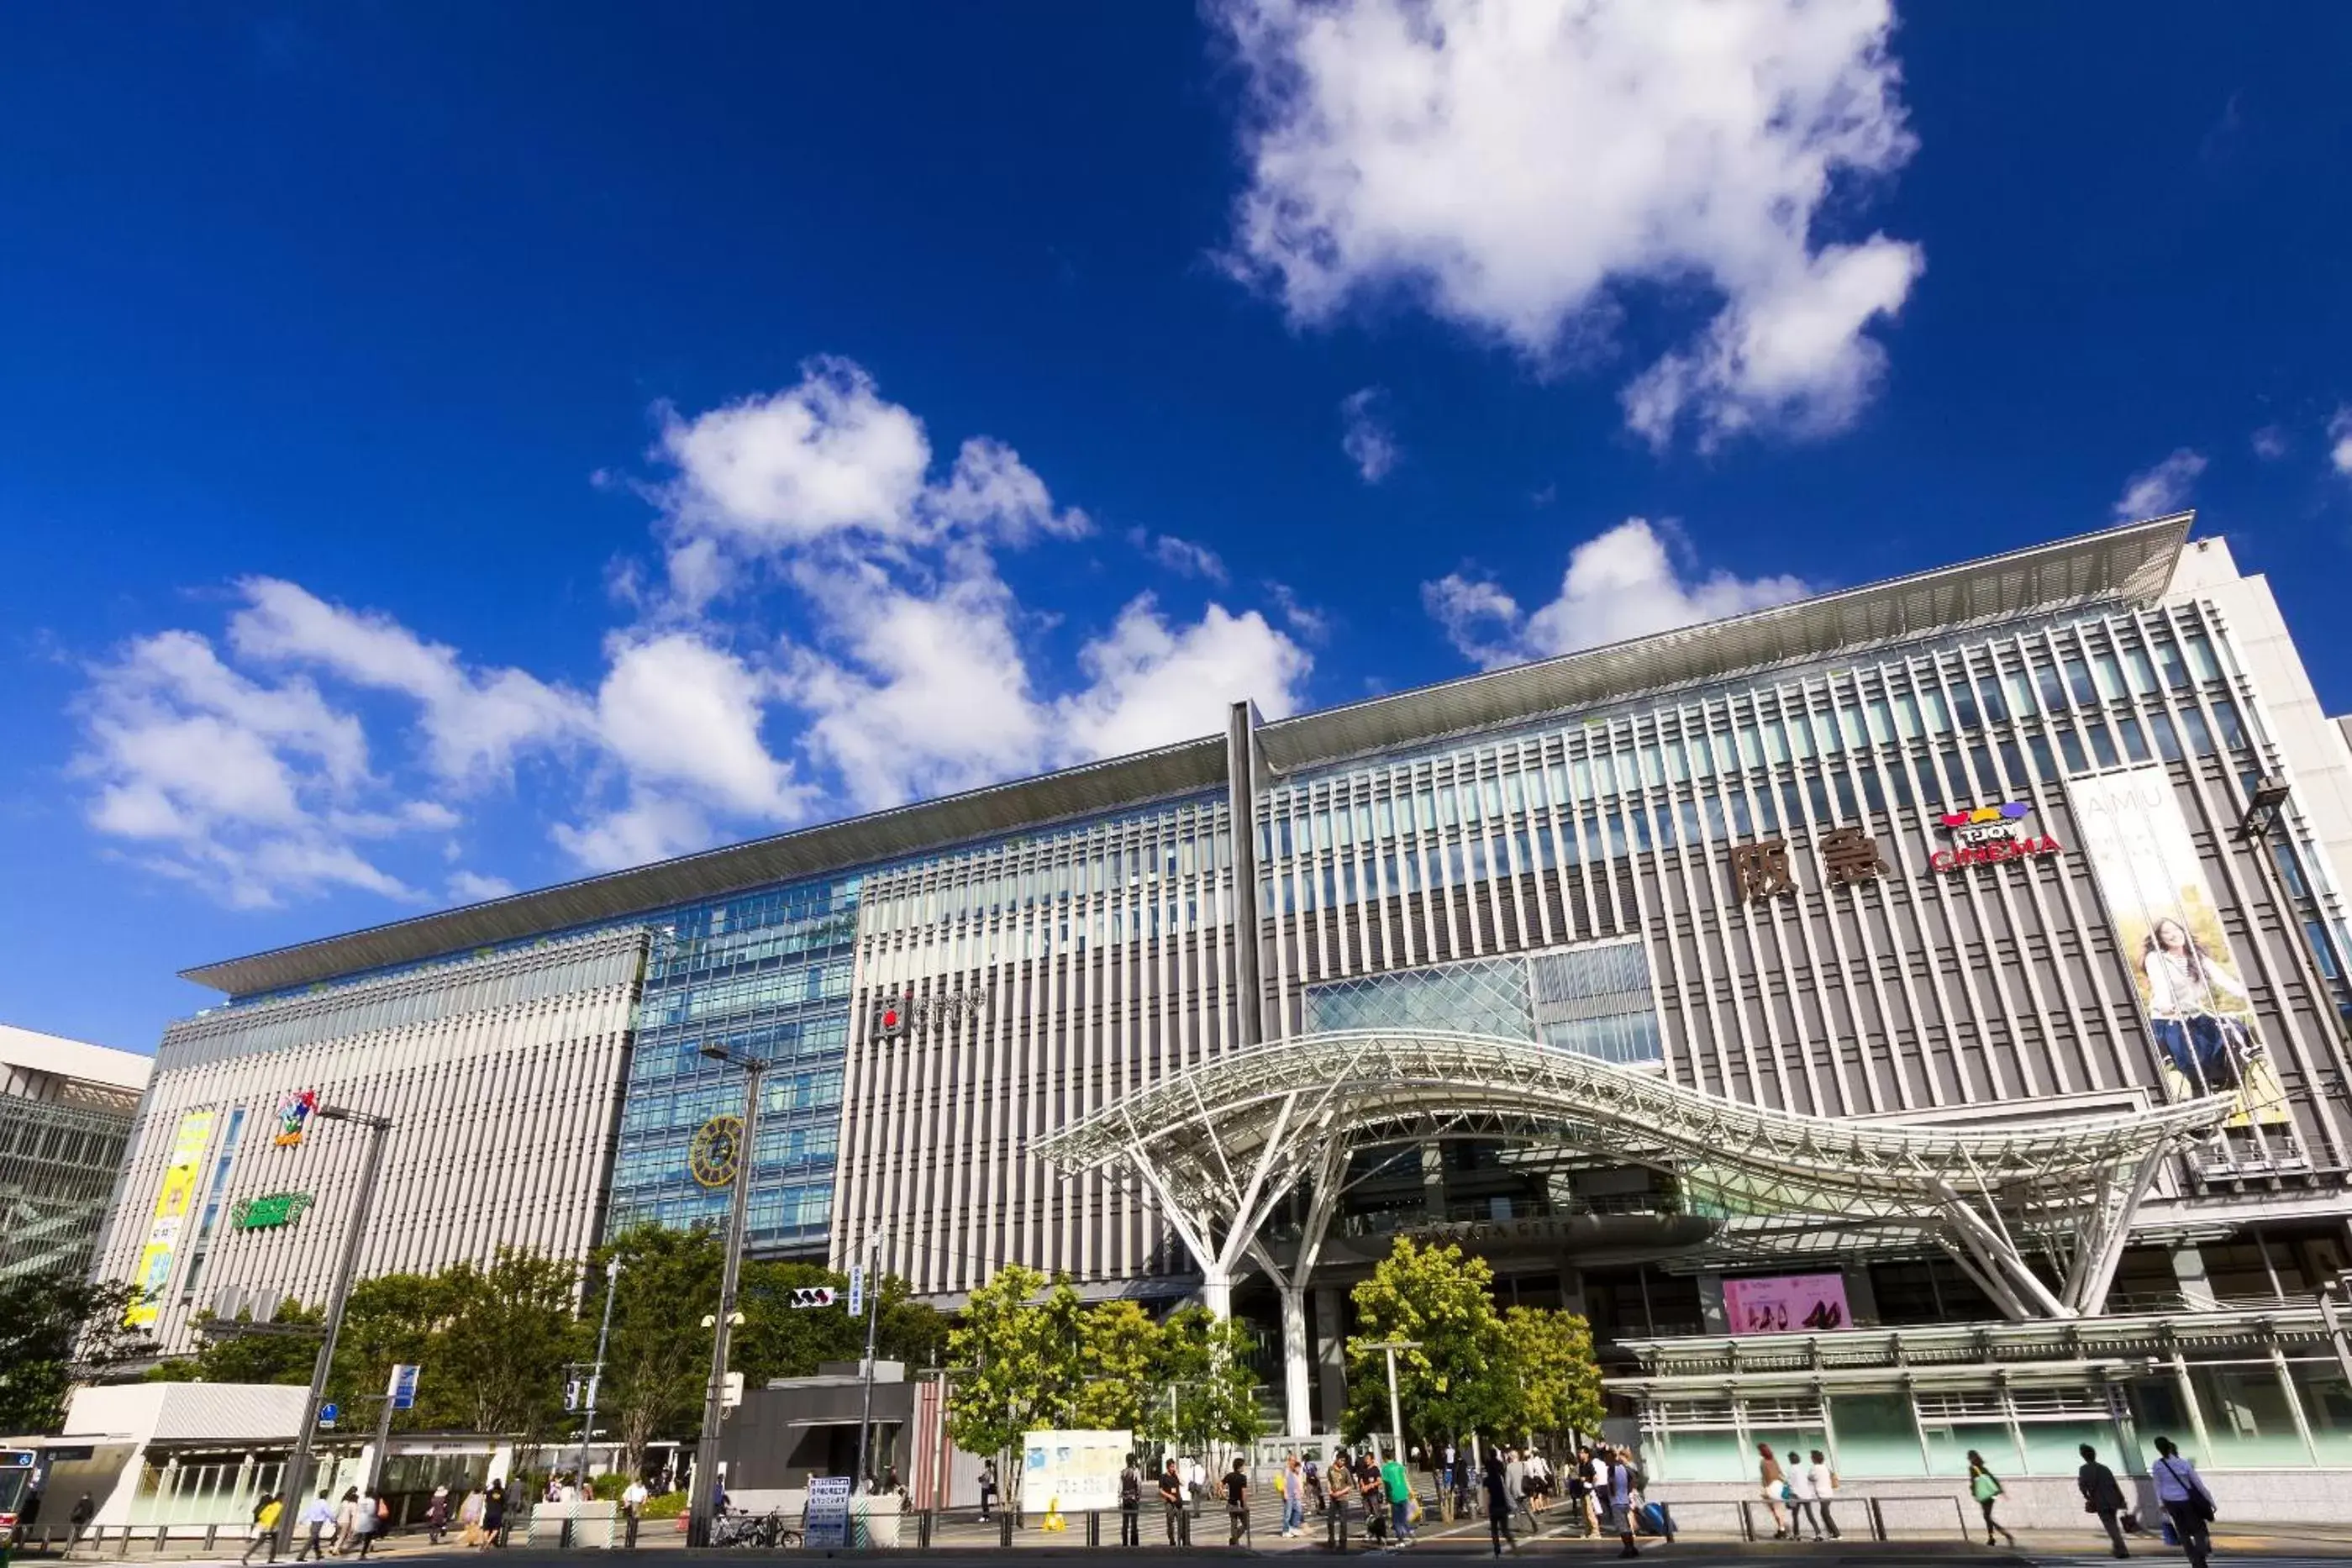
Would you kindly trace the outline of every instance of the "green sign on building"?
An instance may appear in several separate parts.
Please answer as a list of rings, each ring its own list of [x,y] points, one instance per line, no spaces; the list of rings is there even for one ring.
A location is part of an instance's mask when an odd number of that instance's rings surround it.
[[[236,1228],[242,1230],[282,1227],[295,1223],[314,1200],[308,1193],[279,1193],[238,1201],[233,1207],[233,1222]]]

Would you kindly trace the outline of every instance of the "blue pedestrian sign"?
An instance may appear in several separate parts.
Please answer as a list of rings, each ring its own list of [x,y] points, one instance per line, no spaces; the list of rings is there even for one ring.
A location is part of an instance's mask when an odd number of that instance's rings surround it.
[[[335,1426],[340,1413],[338,1405],[329,1401],[320,1406],[318,1414],[318,1425],[323,1428],[331,1428]]]
[[[414,1408],[420,1369],[418,1365],[403,1363],[394,1365],[387,1392],[393,1409],[404,1409]]]

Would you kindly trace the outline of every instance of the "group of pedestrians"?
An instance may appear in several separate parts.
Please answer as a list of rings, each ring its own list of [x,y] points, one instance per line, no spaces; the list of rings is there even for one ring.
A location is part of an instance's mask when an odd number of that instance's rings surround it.
[[[1808,1527],[1814,1542],[1841,1537],[1832,1509],[1839,1480],[1822,1450],[1787,1449],[1785,1461],[1767,1443],[1759,1443],[1760,1494],[1774,1522],[1773,1540],[1801,1539]]]
[[[1580,1500],[1580,1522],[1595,1531],[1615,1532],[1621,1540],[1620,1558],[1640,1556],[1637,1542],[1645,1480],[1629,1448],[1605,1446],[1580,1448],[1570,1494]],[[1483,1481],[1493,1554],[1499,1558],[1507,1546],[1515,1552],[1520,1549],[1513,1526],[1515,1518],[1524,1513],[1531,1532],[1538,1527],[1534,1502],[1544,1495],[1549,1468],[1538,1457],[1504,1447],[1486,1452]],[[1660,1510],[1655,1527],[1672,1540],[1664,1512]]]
[[[377,1542],[393,1527],[390,1502],[372,1487],[348,1487],[339,1500],[327,1487],[301,1508],[294,1520],[297,1545],[293,1562],[323,1561],[328,1555],[369,1558]],[[436,1489],[424,1514],[431,1544],[438,1546],[453,1521],[462,1531],[462,1543],[468,1548],[503,1547],[508,1493],[502,1481],[493,1479],[487,1487],[457,1498],[446,1485]],[[271,1564],[278,1561],[278,1528],[284,1518],[286,1500],[275,1491],[264,1493],[255,1503],[249,1520],[248,1541],[240,1563],[250,1564],[258,1552]]]

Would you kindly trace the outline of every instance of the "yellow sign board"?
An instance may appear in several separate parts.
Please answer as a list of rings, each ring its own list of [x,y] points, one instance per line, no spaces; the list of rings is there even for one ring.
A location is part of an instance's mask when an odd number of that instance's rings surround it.
[[[142,1253],[133,1279],[135,1296],[124,1320],[127,1327],[151,1328],[160,1315],[160,1302],[170,1279],[178,1243],[192,1208],[204,1156],[211,1140],[216,1113],[205,1110],[186,1111],[181,1119],[153,1208],[149,1238]]]

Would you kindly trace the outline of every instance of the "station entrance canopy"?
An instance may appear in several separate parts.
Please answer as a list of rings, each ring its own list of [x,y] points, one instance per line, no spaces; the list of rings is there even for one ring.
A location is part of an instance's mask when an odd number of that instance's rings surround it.
[[[1202,1271],[1204,1301],[1223,1314],[1239,1272],[1263,1267],[1282,1296],[1292,1431],[1306,1430],[1304,1294],[1359,1150],[1457,1139],[1494,1141],[1643,1165],[1670,1174],[1693,1204],[1725,1213],[1906,1222],[1928,1230],[2011,1320],[2095,1315],[2104,1303],[2137,1208],[2168,1156],[2231,1114],[2227,1099],[2191,1100],[2139,1111],[1983,1127],[1924,1126],[1802,1116],[1733,1101],[1632,1068],[1524,1040],[1422,1029],[1367,1028],[1313,1033],[1217,1057],[1103,1109],[1038,1142],[1034,1151],[1068,1172],[1126,1172],[1144,1183]],[[1304,1214],[1288,1268],[1278,1264],[1264,1227],[1295,1192]],[[2046,1254],[2062,1276],[2054,1285],[2028,1263],[2030,1252]]]

